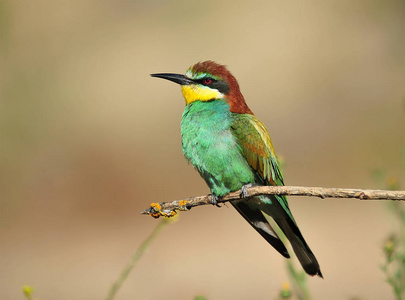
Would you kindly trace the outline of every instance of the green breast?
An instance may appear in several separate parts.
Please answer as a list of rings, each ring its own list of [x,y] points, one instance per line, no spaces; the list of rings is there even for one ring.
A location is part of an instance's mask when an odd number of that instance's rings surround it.
[[[238,145],[235,136],[231,133],[232,116],[229,110],[229,105],[223,100],[205,101],[207,102],[196,101],[186,106],[183,116],[181,124],[182,144],[183,152],[187,160],[195,167],[211,189],[212,193],[218,196],[222,196],[232,191],[239,190],[244,184],[253,183],[255,177],[253,172],[246,160],[243,152]]]

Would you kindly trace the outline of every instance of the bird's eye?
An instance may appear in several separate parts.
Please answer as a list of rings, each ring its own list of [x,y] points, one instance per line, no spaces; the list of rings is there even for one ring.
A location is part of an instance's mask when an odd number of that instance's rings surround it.
[[[207,85],[211,83],[212,83],[212,79],[211,78],[207,78],[205,79],[204,80],[204,84],[208,84]]]

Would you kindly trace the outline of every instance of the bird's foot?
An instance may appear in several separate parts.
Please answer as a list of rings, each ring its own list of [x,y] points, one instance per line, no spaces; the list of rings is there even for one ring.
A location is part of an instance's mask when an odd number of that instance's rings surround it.
[[[219,197],[218,197],[213,194],[211,194],[211,201],[212,205],[214,205],[218,207],[220,207],[220,205],[218,203]]]
[[[252,183],[248,183],[250,184],[243,185],[241,189],[240,197],[242,198],[246,198],[250,196],[249,195],[247,189],[253,187],[253,184]]]

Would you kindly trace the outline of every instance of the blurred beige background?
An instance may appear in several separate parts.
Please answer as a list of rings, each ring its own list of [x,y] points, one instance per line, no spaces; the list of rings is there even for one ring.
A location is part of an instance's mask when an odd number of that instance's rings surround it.
[[[21,287],[26,284],[33,285],[37,299],[103,299],[111,285],[136,249],[159,221],[138,214],[151,203],[205,194],[209,189],[182,156],[179,124],[184,105],[179,86],[149,77],[149,73],[162,72],[182,73],[195,62],[210,59],[227,65],[239,81],[243,93],[250,107],[267,126],[279,155],[285,160],[285,184],[294,185],[359,188],[384,188],[389,178],[401,178],[401,148],[404,144],[405,110],[405,3],[401,1],[264,1],[91,1],[2,1],[0,7],[0,299],[22,299]],[[117,299],[191,299],[198,293],[212,299],[275,299],[287,277],[284,259],[270,246],[229,206],[221,208],[203,207],[181,214],[179,221],[165,230],[144,256],[118,294]],[[394,299],[379,267],[383,262],[382,246],[386,237],[397,226],[383,203],[342,199],[330,200],[290,197],[290,206],[305,237],[319,260],[325,279],[308,278],[314,299]],[[378,182],[372,175],[379,171],[382,175]]]

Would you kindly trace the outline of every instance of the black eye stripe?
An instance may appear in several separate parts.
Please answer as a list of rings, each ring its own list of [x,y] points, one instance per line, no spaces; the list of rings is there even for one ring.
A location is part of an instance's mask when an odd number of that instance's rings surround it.
[[[214,83],[210,84],[210,88],[211,87],[216,89],[223,94],[228,94],[230,90],[228,83],[223,81],[217,81]]]
[[[206,77],[196,80],[194,80],[196,83],[207,86],[211,88],[216,89],[220,92],[224,94],[228,94],[230,90],[228,83],[224,81],[217,80],[211,77]],[[211,80],[211,82],[207,84],[207,83],[204,82],[207,80]]]

